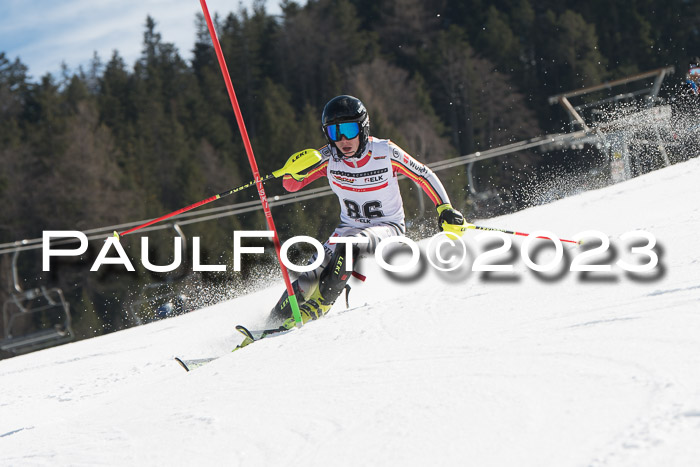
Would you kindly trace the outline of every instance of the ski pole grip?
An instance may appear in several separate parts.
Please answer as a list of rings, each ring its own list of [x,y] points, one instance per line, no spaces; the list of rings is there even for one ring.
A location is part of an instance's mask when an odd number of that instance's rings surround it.
[[[310,168],[318,163],[322,160],[322,156],[319,151],[312,149],[306,149],[291,155],[283,167],[277,170],[272,173],[275,178],[288,174],[293,175]]]

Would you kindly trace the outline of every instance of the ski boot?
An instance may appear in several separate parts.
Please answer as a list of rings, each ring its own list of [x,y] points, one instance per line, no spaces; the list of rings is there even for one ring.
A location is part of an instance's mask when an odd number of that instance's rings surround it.
[[[300,304],[300,310],[302,318],[307,317],[314,320],[322,317],[328,312],[341,293],[345,289],[352,272],[346,271],[345,265],[346,261],[345,248],[338,246],[330,261],[321,273],[318,286],[308,299],[302,304]],[[355,245],[353,248],[353,258],[357,258],[359,250]]]

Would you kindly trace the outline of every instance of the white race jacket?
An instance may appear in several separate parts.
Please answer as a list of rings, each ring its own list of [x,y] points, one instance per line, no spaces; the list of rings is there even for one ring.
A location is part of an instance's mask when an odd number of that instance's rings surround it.
[[[358,227],[366,227],[382,224],[394,224],[404,230],[404,210],[398,183],[398,174],[403,174],[420,186],[436,206],[450,202],[447,193],[436,175],[426,166],[416,160],[389,140],[371,137],[361,157],[351,159],[338,157],[336,148],[328,144],[319,150],[323,157],[321,162],[309,170],[302,181],[297,181],[288,175],[284,177],[284,187],[289,191],[296,191],[322,176],[326,176],[332,189],[339,199],[341,210],[341,224]]]

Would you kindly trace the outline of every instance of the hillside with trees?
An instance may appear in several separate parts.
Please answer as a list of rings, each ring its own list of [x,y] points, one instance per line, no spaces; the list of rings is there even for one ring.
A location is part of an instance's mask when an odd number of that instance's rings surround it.
[[[292,152],[324,144],[320,126],[321,108],[335,94],[351,94],[362,98],[369,110],[373,135],[391,139],[422,161],[429,163],[553,132],[565,131],[561,111],[546,102],[550,95],[672,64],[682,73],[699,50],[700,3],[685,0],[616,2],[603,1],[457,0],[313,0],[304,5],[284,0],[280,17],[266,13],[264,2],[214,19],[262,175],[279,168]],[[0,243],[40,237],[44,230],[83,230],[156,217],[251,180],[250,169],[206,26],[200,14],[194,50],[178,50],[158,32],[158,18],[145,17],[142,53],[137,63],[126,63],[117,51],[110,57],[94,56],[88,69],[65,70],[60,76],[30,77],[20,57],[0,56]],[[48,282],[63,287],[70,301],[81,338],[133,325],[123,309],[144,285],[161,279],[140,268],[134,275],[115,268],[89,274],[90,261],[63,261],[49,274],[40,273],[40,252],[22,253],[19,267],[25,288]],[[324,198],[273,210],[281,237],[300,234],[326,238],[338,215],[335,199]],[[232,230],[262,228],[265,220],[259,211],[186,226],[185,233],[202,237],[204,262],[230,263]],[[536,154],[524,153],[483,164],[491,184],[517,192],[529,175],[545,169]],[[463,167],[439,174],[458,208],[469,214],[470,204]],[[206,274],[196,279],[202,288],[232,289],[257,275],[251,266],[241,274]],[[172,233],[153,233],[152,257],[164,264],[172,254]],[[418,223],[424,216],[433,221],[432,207],[421,213],[417,196],[405,196],[408,218]],[[11,255],[0,255],[1,300],[9,294]],[[235,203],[256,199],[255,189],[234,194],[221,203]],[[269,196],[284,193],[280,182],[267,183]],[[94,259],[100,246],[94,241],[88,257]]]

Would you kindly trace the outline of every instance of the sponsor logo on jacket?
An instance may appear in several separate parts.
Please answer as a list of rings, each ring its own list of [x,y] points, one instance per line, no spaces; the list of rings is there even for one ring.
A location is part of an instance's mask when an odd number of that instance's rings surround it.
[[[352,184],[353,183],[355,182],[355,179],[337,175],[334,175],[334,178],[337,180]]]
[[[331,170],[330,173],[335,176],[353,177],[356,178],[368,177],[382,174],[388,172],[389,168],[383,168],[381,169],[357,173],[348,172],[336,170]]]
[[[425,165],[419,163],[412,158],[406,158],[404,161],[413,171],[419,174],[423,174],[427,173],[428,169]]]

